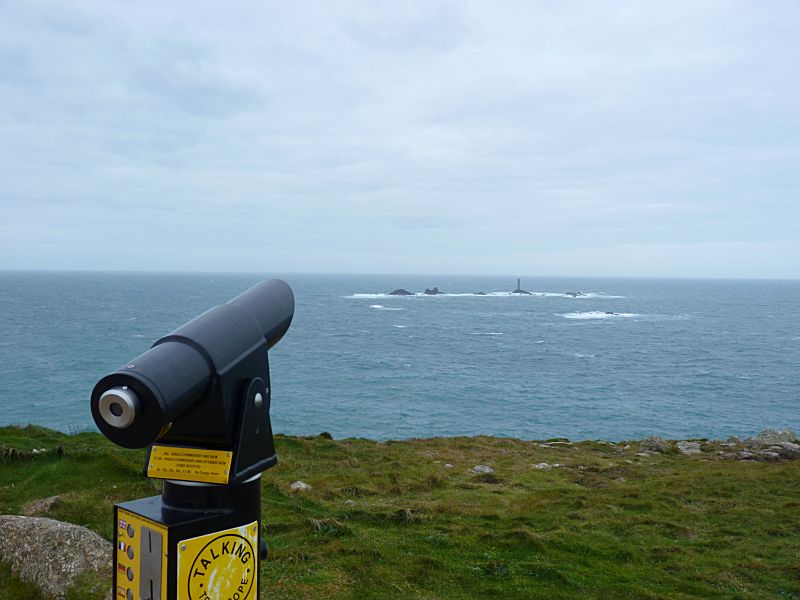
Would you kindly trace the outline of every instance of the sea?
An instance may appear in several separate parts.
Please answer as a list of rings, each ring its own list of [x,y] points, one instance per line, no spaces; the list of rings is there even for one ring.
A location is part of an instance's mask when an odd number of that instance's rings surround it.
[[[673,438],[722,438],[749,435],[769,427],[800,429],[800,281],[637,279],[522,277],[522,287],[532,295],[515,295],[516,277],[282,274],[296,294],[295,318],[284,339],[270,350],[272,393],[271,416],[275,432],[298,435],[332,434],[335,438],[358,437],[380,440],[481,434],[529,439],[553,438],[625,440],[657,435]],[[39,272],[0,271],[0,425],[34,423],[67,432],[95,430],[88,399],[96,381],[149,348],[153,342],[202,312],[237,295],[271,274]],[[418,293],[404,298],[387,294],[397,287]],[[436,285],[443,293],[437,297],[418,294]]]

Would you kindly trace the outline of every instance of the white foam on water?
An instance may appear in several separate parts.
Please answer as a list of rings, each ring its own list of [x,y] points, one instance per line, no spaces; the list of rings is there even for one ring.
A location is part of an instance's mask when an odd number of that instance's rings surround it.
[[[546,343],[546,340],[538,340],[534,343],[538,344],[542,344]]]
[[[374,305],[370,305],[370,308],[378,310],[393,311],[399,311],[404,310],[403,308],[395,307],[386,307],[382,305],[376,304],[372,304]]]
[[[382,293],[376,294],[361,293],[357,293],[349,296],[344,296],[344,298],[357,299],[362,299],[385,298],[390,297],[389,294]]]
[[[470,335],[487,336],[500,336],[504,334],[500,332],[499,332],[470,332]]]
[[[557,315],[569,319],[581,320],[602,319],[616,319],[640,317],[642,315],[635,313],[609,313],[601,311],[589,311],[587,312],[576,312],[560,314]]]
[[[393,327],[401,329],[407,328],[407,326],[403,325],[393,325]]]
[[[386,293],[355,293],[351,295],[342,297],[349,299],[372,299],[395,298],[422,297],[505,297],[526,298],[544,297],[578,299],[621,299],[627,297],[619,295],[612,295],[601,292],[583,292],[576,296],[576,295],[561,292],[531,292],[528,294],[517,294],[512,292],[500,291],[494,291],[481,294],[477,293],[453,293],[425,294],[421,292],[417,292],[410,295],[394,295]]]
[[[596,356],[596,354],[588,354],[574,353],[573,355],[578,358],[595,358]]]

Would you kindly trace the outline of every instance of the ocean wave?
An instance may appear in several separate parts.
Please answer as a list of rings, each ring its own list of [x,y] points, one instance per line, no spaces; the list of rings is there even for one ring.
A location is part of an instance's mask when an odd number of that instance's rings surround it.
[[[395,324],[393,327],[401,329],[407,328],[407,326],[405,325],[400,325]]]
[[[499,332],[470,332],[470,335],[485,336],[500,336],[504,334],[500,332]]]
[[[560,314],[557,315],[569,319],[583,320],[598,319],[614,319],[639,317],[642,315],[635,313],[621,313],[597,311],[589,311],[587,312],[576,312]]]
[[[577,353],[573,353],[573,355],[578,358],[594,358],[598,355],[594,354],[587,354]]]
[[[395,307],[386,307],[382,305],[376,304],[372,304],[374,305],[370,305],[370,308],[378,310],[393,311],[399,311],[404,310],[403,308]]]

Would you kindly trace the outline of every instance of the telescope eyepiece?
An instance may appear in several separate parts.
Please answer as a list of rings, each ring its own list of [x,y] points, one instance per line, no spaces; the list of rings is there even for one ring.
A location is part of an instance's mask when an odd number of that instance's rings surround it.
[[[137,395],[126,386],[120,386],[109,389],[102,394],[99,399],[98,407],[101,418],[109,425],[118,429],[124,429],[133,424],[140,410],[141,403]]]

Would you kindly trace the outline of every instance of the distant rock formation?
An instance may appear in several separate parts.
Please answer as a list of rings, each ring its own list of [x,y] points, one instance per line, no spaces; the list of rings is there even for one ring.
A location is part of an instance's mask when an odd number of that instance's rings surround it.
[[[518,277],[517,282],[517,287],[512,293],[516,294],[527,295],[532,295],[531,292],[522,289],[521,286],[520,281],[521,281]]]
[[[390,291],[388,295],[395,296],[409,296],[414,295],[414,293],[402,288],[401,288]]]
[[[425,295],[439,295],[444,293],[440,291],[438,287],[434,287],[433,289],[427,289],[427,287],[423,293]]]
[[[577,297],[582,297],[586,296],[586,294],[582,292],[578,291],[579,292],[575,292],[569,291],[571,292],[565,292],[566,295],[574,298]]]
[[[479,296],[486,296],[486,293],[484,292],[475,292],[474,295]]]

